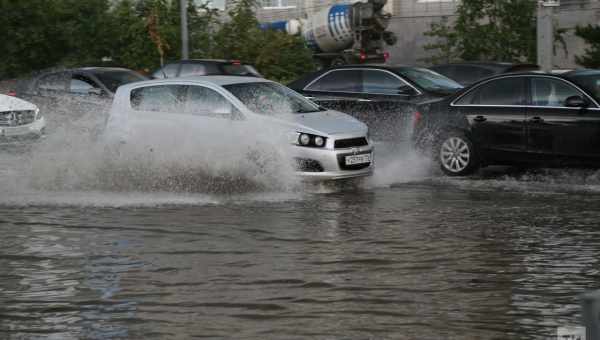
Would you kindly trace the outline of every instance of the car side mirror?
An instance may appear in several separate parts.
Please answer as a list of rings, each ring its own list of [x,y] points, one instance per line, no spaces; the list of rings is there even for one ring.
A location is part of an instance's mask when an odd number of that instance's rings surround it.
[[[415,94],[415,90],[408,86],[401,86],[397,88],[398,94],[403,95],[413,95]]]
[[[565,102],[565,106],[567,107],[580,108],[584,108],[588,106],[589,102],[585,99],[580,96],[576,95],[575,96],[571,96],[566,99]]]

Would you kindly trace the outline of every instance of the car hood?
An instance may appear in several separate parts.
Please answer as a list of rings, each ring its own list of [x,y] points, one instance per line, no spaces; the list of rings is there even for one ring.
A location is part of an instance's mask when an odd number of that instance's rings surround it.
[[[15,111],[32,110],[36,110],[37,106],[31,103],[21,99],[11,96],[4,95],[0,95],[0,111]]]
[[[292,114],[276,117],[279,119],[295,126],[295,127],[303,132],[312,133],[317,133],[331,135],[340,134],[357,133],[366,134],[368,129],[366,125],[358,120],[346,114],[332,110],[323,111],[299,114]]]

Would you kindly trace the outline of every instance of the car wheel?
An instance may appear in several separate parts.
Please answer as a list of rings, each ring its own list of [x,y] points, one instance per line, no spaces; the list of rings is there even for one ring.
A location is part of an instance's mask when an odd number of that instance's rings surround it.
[[[450,133],[439,141],[437,149],[438,158],[442,171],[449,176],[462,176],[471,174],[477,170],[479,166],[479,159],[476,151],[471,141],[463,133]]]

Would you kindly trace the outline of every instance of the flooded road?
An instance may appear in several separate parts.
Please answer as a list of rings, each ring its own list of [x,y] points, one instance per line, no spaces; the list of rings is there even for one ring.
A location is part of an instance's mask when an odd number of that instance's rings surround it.
[[[448,179],[435,174],[382,180],[380,176],[356,188],[312,188],[305,190],[227,194],[71,191],[0,193],[0,338],[7,339],[517,339],[549,339],[558,327],[579,324],[579,294],[600,287],[600,228],[600,179],[595,171],[555,171],[519,174],[494,173],[463,179]]]

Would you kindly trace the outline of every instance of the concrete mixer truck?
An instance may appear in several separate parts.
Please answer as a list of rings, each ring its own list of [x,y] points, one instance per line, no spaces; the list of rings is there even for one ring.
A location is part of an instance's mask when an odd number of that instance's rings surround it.
[[[303,36],[309,46],[314,52],[314,58],[324,67],[373,62],[385,62],[390,55],[384,51],[384,44],[391,45],[395,44],[397,39],[393,32],[387,30],[391,14],[384,12],[383,8],[388,0],[367,0],[350,4],[336,4],[325,8],[306,18],[286,20],[262,24],[260,28],[283,31],[289,34]]]

